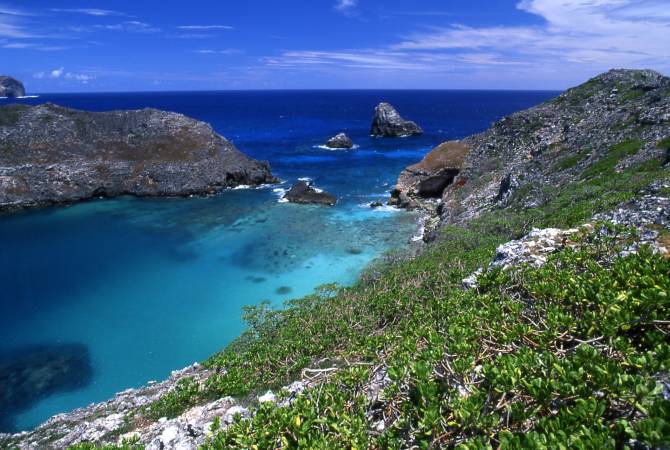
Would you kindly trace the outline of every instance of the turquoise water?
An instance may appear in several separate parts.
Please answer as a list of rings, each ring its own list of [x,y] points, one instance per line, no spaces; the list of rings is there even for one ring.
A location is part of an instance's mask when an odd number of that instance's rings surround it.
[[[108,398],[121,390],[164,378],[172,371],[202,360],[219,350],[242,332],[241,308],[267,299],[278,308],[288,299],[304,296],[323,283],[351,284],[370,261],[392,248],[406,245],[418,231],[417,215],[388,208],[373,210],[366,205],[375,200],[384,200],[402,168],[420,159],[430,148],[447,139],[462,137],[487,128],[493,120],[551,97],[554,93],[387,92],[343,92],[105,94],[42,96],[27,103],[51,101],[73,107],[102,110],[150,106],[182,112],[207,121],[251,156],[269,160],[275,174],[285,181],[282,185],[229,191],[209,198],[165,199],[120,198],[0,216],[0,381],[21,379],[22,401],[2,401],[3,392],[17,387],[0,386],[0,431],[29,429],[54,414]],[[426,134],[416,138],[379,140],[368,136],[371,115],[376,102],[389,99],[407,116],[424,127]],[[335,208],[278,203],[282,190],[301,177],[313,177],[315,185],[339,197]],[[59,347],[66,355],[82,352],[73,367],[91,367],[91,371],[73,370],[67,389],[45,385],[58,366]],[[345,129],[359,147],[354,151],[334,151],[318,148],[327,138]],[[16,363],[18,355],[32,355],[36,346],[52,345],[52,350],[29,363]]]

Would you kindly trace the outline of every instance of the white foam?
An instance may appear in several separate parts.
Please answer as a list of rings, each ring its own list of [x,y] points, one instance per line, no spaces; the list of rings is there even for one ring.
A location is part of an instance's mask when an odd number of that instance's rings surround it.
[[[418,234],[412,237],[411,240],[413,242],[418,242],[423,240],[425,232],[425,218],[421,218],[419,221],[420,226],[418,232]]]
[[[325,145],[314,145],[313,148],[315,148],[332,151],[352,150],[360,148],[359,147],[359,145],[354,145],[350,148],[342,147],[332,148]]]
[[[278,199],[277,203],[288,203],[289,201],[288,199],[281,197],[283,198]]]
[[[312,187],[313,190],[317,193],[323,193],[323,190],[318,188]]]
[[[313,181],[313,179],[309,177],[302,177],[297,179],[300,181],[307,182],[309,182]]]
[[[16,98],[22,99],[39,98],[39,96],[37,95],[29,95],[25,96],[18,97]]]
[[[233,188],[233,190],[250,189],[251,187],[252,186],[241,184],[243,185],[239,185]]]
[[[361,208],[370,210],[374,212],[398,212],[402,211],[398,207],[385,204],[381,206],[373,207],[368,203],[362,203],[358,205]]]

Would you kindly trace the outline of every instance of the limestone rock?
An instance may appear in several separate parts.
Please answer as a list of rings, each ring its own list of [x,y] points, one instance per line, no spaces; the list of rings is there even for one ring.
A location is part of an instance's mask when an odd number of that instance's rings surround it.
[[[437,199],[441,197],[444,189],[454,182],[455,178],[460,172],[470,147],[461,141],[449,141],[439,145],[426,155],[422,161],[408,167],[400,174],[395,188],[392,192],[391,204],[409,208],[419,207],[422,199]]]
[[[238,150],[233,144],[214,132],[210,125],[179,114],[151,109],[104,112],[87,112],[70,109],[51,104],[37,106],[9,105],[0,108],[0,211],[71,202],[102,196],[111,197],[122,195],[151,196],[181,196],[216,193],[226,188],[242,185],[257,185],[274,181],[268,163],[253,160]]]
[[[337,201],[336,197],[322,191],[311,186],[309,182],[305,181],[299,181],[298,183],[294,184],[288,192],[283,197],[291,203],[308,204],[335,205]]]
[[[6,97],[11,98],[22,97],[26,95],[24,86],[20,81],[8,76],[0,76],[0,97]]]
[[[402,137],[422,134],[423,131],[415,122],[403,119],[401,116],[391,104],[382,101],[375,109],[375,114],[371,129],[371,135],[379,137]]]
[[[353,147],[353,143],[351,139],[344,133],[340,133],[335,136],[329,139],[326,143],[326,147],[333,149],[350,149]]]

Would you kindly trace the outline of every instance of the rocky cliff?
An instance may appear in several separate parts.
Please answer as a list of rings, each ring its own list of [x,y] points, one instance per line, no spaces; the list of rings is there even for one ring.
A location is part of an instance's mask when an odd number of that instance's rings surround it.
[[[485,211],[507,206],[536,207],[545,203],[555,195],[558,188],[590,178],[610,170],[619,172],[635,163],[660,157],[670,158],[670,78],[649,70],[611,70],[565,92],[555,99],[504,118],[487,131],[456,142],[442,144],[430,153],[423,162],[407,168],[400,176],[393,197],[398,205],[413,207],[422,206],[437,213],[442,224],[463,223]],[[432,189],[422,188],[428,182]]]
[[[110,197],[127,194],[141,196],[177,196],[214,193],[226,188],[243,184],[256,185],[273,181],[268,163],[251,159],[236,149],[234,145],[214,132],[209,125],[179,114],[151,109],[129,111],[95,112],[78,111],[51,104],[37,106],[11,105],[0,107],[0,211],[78,201],[95,197]]]
[[[0,97],[6,97],[11,98],[22,97],[26,95],[24,86],[20,81],[8,76],[0,76]]]

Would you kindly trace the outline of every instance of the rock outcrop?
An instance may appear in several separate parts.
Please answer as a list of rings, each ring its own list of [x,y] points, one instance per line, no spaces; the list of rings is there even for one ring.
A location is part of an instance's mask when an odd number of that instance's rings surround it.
[[[464,223],[486,211],[513,204],[521,208],[537,207],[550,200],[558,188],[577,182],[606,166],[608,170],[619,171],[641,161],[661,159],[666,155],[670,130],[670,78],[649,70],[611,70],[540,105],[503,118],[486,131],[459,141],[462,150],[456,163],[450,158],[436,159],[428,171],[420,169],[424,162],[409,167],[400,175],[394,197],[397,204],[411,208],[424,207],[438,219],[433,223],[452,224]],[[435,202],[417,201],[422,199],[420,184],[430,173],[445,173],[443,181],[430,184],[429,195],[436,198]],[[460,169],[451,182],[446,179]],[[454,143],[446,143],[439,147],[449,148]],[[432,152],[425,159],[433,158]]]
[[[233,144],[214,132],[209,125],[179,114],[151,109],[105,112],[89,112],[74,110],[51,104],[44,104],[39,106],[11,105],[0,107],[0,211],[71,202],[97,197],[112,197],[122,195],[151,196],[177,196],[208,194],[239,185],[257,185],[274,181],[268,163],[254,160],[237,150]]]
[[[0,97],[14,98],[18,97],[22,97],[26,95],[24,85],[20,81],[8,76],[0,76]]]
[[[448,141],[431,150],[420,162],[410,166],[401,172],[389,203],[410,209],[418,207],[424,204],[423,200],[440,198],[444,189],[452,183],[461,170],[469,149],[468,144],[458,141]]]
[[[351,139],[344,133],[340,133],[335,136],[329,139],[326,143],[326,147],[333,149],[349,149],[353,148],[353,143]]]
[[[316,204],[332,206],[336,204],[337,198],[331,195],[311,186],[309,182],[303,181],[299,181],[298,183],[294,184],[288,192],[284,196],[285,199],[292,203],[307,204]]]
[[[371,129],[371,135],[378,137],[404,137],[422,134],[423,131],[415,122],[403,119],[393,106],[385,102],[381,102],[375,109],[375,114]]]

